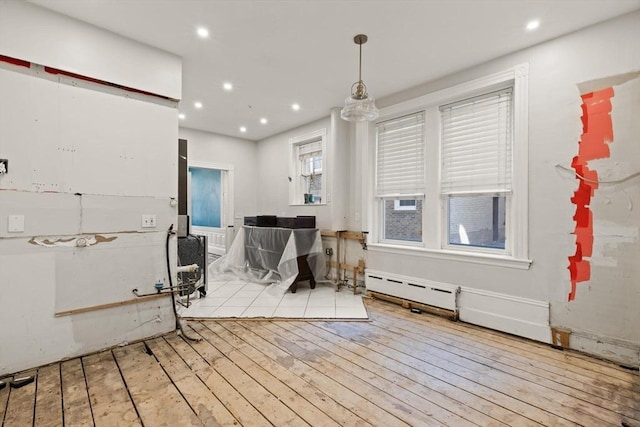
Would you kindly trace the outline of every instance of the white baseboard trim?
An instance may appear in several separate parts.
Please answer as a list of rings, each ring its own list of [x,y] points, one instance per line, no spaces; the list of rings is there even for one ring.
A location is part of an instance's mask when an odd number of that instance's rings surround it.
[[[608,337],[603,337],[587,332],[572,329],[570,337],[570,348],[579,351],[621,364],[627,367],[638,369],[640,366],[640,344]]]
[[[459,319],[463,321],[523,337],[547,343],[552,342],[549,314],[549,303],[487,291],[465,287],[461,287],[459,299]]]
[[[459,320],[546,343],[552,343],[549,303],[520,297],[450,284],[374,270],[366,269],[365,274],[365,281],[367,289],[373,291],[450,310],[458,311]]]

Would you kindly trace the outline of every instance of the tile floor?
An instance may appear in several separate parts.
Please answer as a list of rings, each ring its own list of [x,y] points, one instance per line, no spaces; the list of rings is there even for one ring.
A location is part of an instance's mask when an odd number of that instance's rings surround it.
[[[337,293],[331,284],[318,283],[315,289],[311,290],[306,282],[301,282],[295,294],[289,291],[281,296],[273,296],[266,292],[266,285],[250,283],[239,280],[232,280],[224,282],[210,282],[206,297],[192,299],[190,307],[179,307],[180,316],[187,318],[306,318],[339,319],[367,319],[368,315],[363,303],[361,295],[353,295],[350,289],[344,289]]]

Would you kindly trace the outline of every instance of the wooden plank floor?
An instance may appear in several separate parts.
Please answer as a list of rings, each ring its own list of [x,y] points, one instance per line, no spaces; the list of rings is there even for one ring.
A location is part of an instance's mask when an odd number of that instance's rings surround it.
[[[202,340],[196,343],[173,334],[70,360],[14,375],[37,374],[37,381],[21,388],[0,389],[0,419],[5,427],[36,426],[321,426],[631,426],[640,427],[640,376],[635,372],[574,352],[557,350],[542,344],[426,314],[415,314],[390,303],[368,300],[367,305],[372,321],[352,322],[227,320],[191,322],[187,333]]]

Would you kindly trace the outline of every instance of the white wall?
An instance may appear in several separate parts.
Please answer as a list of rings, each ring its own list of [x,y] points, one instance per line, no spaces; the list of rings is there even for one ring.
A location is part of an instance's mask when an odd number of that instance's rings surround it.
[[[637,178],[620,185],[600,186],[593,199],[595,244],[591,265],[591,280],[579,284],[575,301],[567,302],[570,285],[567,257],[575,253],[574,220],[575,207],[570,200],[578,184],[574,177],[557,169],[556,164],[570,167],[572,159],[578,152],[578,143],[582,131],[579,83],[614,75],[640,70],[640,13],[636,12],[464,71],[381,100],[378,105],[383,107],[507,69],[521,63],[529,63],[529,257],[533,262],[528,270],[439,259],[419,254],[409,255],[368,251],[367,268],[463,286],[461,303],[474,303],[473,291],[506,298],[502,304],[506,306],[518,299],[550,303],[550,324],[571,329],[571,347],[636,366],[640,364],[640,278],[640,245],[638,235],[640,220],[640,190]],[[613,98],[614,141],[611,145],[611,159],[589,163],[597,168],[601,179],[612,179],[636,173],[640,170],[640,127],[639,122],[640,88],[638,78],[622,87],[615,87],[620,96]],[[494,316],[494,327],[500,329],[513,320],[529,321],[517,312],[501,319]],[[351,176],[352,181],[369,171],[357,170]]]
[[[56,318],[55,313],[135,299],[132,289],[153,293],[156,280],[168,281],[165,258],[165,242],[169,225],[175,223],[177,211],[169,202],[177,196],[177,148],[178,130],[176,102],[44,72],[42,66],[52,66],[126,86],[135,84],[125,59],[134,53],[146,57],[135,73],[167,72],[163,82],[155,82],[142,88],[169,98],[180,94],[174,90],[181,82],[180,59],[170,55],[23,2],[2,2],[0,13],[0,54],[35,63],[28,68],[0,62],[0,154],[9,160],[9,173],[0,176],[0,325],[0,375],[173,330],[175,323],[169,297]],[[8,217],[17,215],[24,218],[24,231],[8,230]],[[141,229],[142,214],[156,215],[157,227]],[[107,64],[95,58],[110,51],[109,59],[123,55]],[[170,256],[175,260],[175,238],[169,245]],[[92,58],[100,63],[100,74],[94,74],[96,65]],[[85,60],[73,60],[80,52]],[[21,28],[31,31],[26,36]]]
[[[258,175],[257,144],[253,141],[184,128],[179,128],[179,138],[187,140],[189,161],[232,166],[234,171],[234,192],[233,196],[235,216],[234,227],[241,227],[244,216],[253,216],[257,213]]]
[[[56,13],[22,1],[4,1],[0,2],[0,40],[3,55],[21,59],[136,89],[168,97],[177,100],[181,99],[182,80],[175,77],[181,75],[181,60],[176,56],[152,47],[138,43],[131,43],[131,40],[108,31],[96,31],[94,27],[70,17]],[[51,27],[55,19],[55,28]]]

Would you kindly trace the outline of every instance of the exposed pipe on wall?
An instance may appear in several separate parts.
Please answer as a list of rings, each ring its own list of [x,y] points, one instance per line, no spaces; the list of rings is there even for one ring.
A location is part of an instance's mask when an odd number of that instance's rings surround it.
[[[173,230],[173,224],[171,224],[167,232],[165,248],[166,254],[166,262],[170,288],[172,290],[171,294],[172,300],[172,305],[176,323],[176,330],[180,331],[183,336],[189,340],[197,342],[202,340],[200,338],[194,338],[189,336],[184,330],[180,321],[176,306],[175,293],[173,290],[173,286],[171,272],[171,268],[169,252],[169,241],[171,236],[176,233]]]

